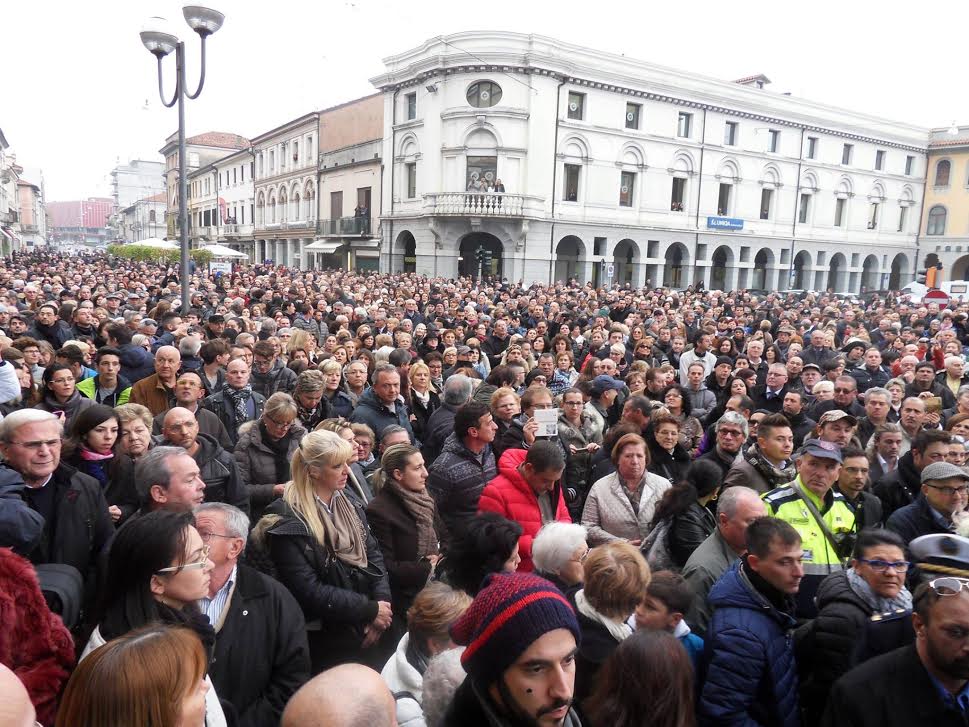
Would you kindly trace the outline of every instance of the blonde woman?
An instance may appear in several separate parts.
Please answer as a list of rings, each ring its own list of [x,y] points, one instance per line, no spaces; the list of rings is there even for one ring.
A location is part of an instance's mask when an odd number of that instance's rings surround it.
[[[411,411],[416,418],[412,421],[415,437],[423,442],[427,432],[427,424],[433,412],[441,406],[440,396],[433,386],[429,367],[422,361],[418,360],[411,365],[408,376],[410,382],[409,401]]]
[[[328,359],[320,365],[319,370],[324,374],[324,398],[328,404],[330,416],[349,418],[354,409],[354,402],[343,386],[343,364],[334,359]]]
[[[315,359],[313,347],[311,345],[311,334],[304,330],[298,329],[291,329],[288,342],[286,344],[286,354],[287,360],[292,360],[296,351],[302,351],[308,363],[314,363]]]
[[[353,446],[334,432],[317,430],[306,435],[294,454],[291,467],[293,479],[281,499],[271,505],[268,512],[279,517],[266,533],[269,554],[276,569],[277,578],[288,588],[300,605],[306,617],[313,674],[343,663],[358,662],[377,667],[385,655],[375,646],[391,625],[393,616],[389,581],[380,549],[370,530],[363,506],[345,491],[355,450]]]

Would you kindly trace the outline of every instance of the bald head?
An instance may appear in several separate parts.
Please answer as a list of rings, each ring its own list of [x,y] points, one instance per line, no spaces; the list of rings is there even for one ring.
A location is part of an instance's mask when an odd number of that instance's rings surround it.
[[[184,407],[174,407],[165,414],[162,427],[162,433],[167,442],[189,449],[193,447],[198,436],[199,426],[195,414]]]
[[[396,727],[396,704],[393,696],[379,674],[370,668],[356,664],[344,664],[325,671],[308,682],[294,694],[288,703],[282,717],[281,727],[356,727],[363,724],[369,727]]]
[[[36,716],[34,707],[27,691],[20,679],[8,668],[0,663],[0,724],[11,727],[34,727]]]

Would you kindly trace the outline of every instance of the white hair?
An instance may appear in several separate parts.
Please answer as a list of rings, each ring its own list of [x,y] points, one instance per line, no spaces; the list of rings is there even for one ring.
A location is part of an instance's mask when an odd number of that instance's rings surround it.
[[[20,409],[9,414],[0,421],[0,441],[7,443],[11,442],[15,432],[22,426],[29,424],[39,423],[54,422],[62,426],[62,422],[57,416],[52,413],[38,409]]]
[[[542,527],[533,540],[532,549],[532,558],[536,570],[550,574],[558,574],[572,558],[574,552],[582,545],[586,543],[587,529],[579,524],[559,522],[551,522]]]
[[[207,511],[216,511],[222,513],[228,534],[242,539],[244,548],[247,541],[250,528],[250,521],[248,516],[241,510],[233,505],[221,502],[214,501],[201,504],[194,508],[194,514],[198,515]]]

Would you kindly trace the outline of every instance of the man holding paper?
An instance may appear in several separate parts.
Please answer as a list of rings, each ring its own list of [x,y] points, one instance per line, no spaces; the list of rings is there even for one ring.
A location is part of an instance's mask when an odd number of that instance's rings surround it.
[[[521,559],[518,572],[531,572],[533,568],[531,552],[533,539],[544,524],[555,521],[572,523],[562,489],[561,480],[565,465],[565,460],[559,447],[548,441],[537,441],[527,450],[511,449],[504,452],[498,463],[499,474],[485,488],[479,500],[479,513],[493,512],[520,524],[523,531],[518,542],[518,553]]]

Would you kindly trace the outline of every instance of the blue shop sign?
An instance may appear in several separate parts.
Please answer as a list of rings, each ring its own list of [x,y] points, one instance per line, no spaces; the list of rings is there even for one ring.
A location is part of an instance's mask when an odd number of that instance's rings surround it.
[[[707,229],[733,230],[742,230],[744,223],[743,219],[709,216],[711,217],[707,217]]]

